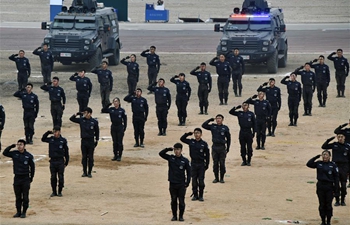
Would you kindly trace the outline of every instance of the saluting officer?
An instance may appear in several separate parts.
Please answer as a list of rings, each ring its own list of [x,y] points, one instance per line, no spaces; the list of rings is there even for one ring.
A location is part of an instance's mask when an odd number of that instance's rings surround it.
[[[333,61],[335,70],[336,70],[335,75],[336,80],[337,84],[337,97],[345,97],[344,95],[345,89],[345,85],[346,77],[348,76],[349,72],[349,63],[347,59],[343,56],[343,50],[341,49],[337,49],[337,52],[334,52],[330,54],[327,58],[328,59],[332,61]],[[338,55],[335,57],[332,56],[336,54]]]
[[[43,89],[41,90],[47,91],[49,92],[49,96],[51,103],[51,114],[53,123],[53,127],[56,126],[62,127],[62,117],[66,102],[66,96],[63,88],[59,86],[59,78],[55,76],[52,80],[52,83],[49,87],[49,84],[45,84],[39,88]]]
[[[158,81],[158,87],[156,86],[157,82],[154,83],[148,87],[148,90],[155,93],[156,113],[158,121],[158,127],[159,131],[158,136],[166,136],[168,110],[170,109],[171,103],[171,97],[170,90],[164,86],[165,82],[166,81],[162,78],[161,77]]]
[[[57,196],[62,197],[62,192],[64,185],[64,171],[69,162],[69,149],[67,144],[67,140],[61,136],[61,128],[58,126],[54,126],[53,130],[49,130],[43,134],[41,141],[44,142],[49,143],[50,170],[51,175],[51,179],[52,194],[49,196],[52,197]],[[58,178],[58,194],[57,191],[57,176]],[[49,137],[50,133],[52,135]]]
[[[215,178],[212,183],[220,182],[221,183],[225,183],[224,178],[226,171],[225,162],[226,156],[230,149],[231,141],[231,135],[228,127],[223,124],[224,116],[219,114],[214,118],[209,119],[202,124],[202,128],[206,129],[211,131],[212,137],[212,150],[213,166],[213,170]],[[208,124],[214,121],[215,119],[216,123]],[[219,169],[220,171],[220,181],[219,178]]]
[[[135,54],[131,54],[131,55],[124,58],[120,61],[122,64],[126,65],[127,69],[128,76],[127,77],[127,82],[128,86],[129,94],[133,94],[136,89],[137,84],[139,80],[139,65],[136,61],[136,56]],[[129,59],[130,57],[130,61],[125,61],[125,60]]]
[[[291,72],[290,76],[285,77],[281,80],[281,84],[287,85],[288,96],[288,100],[289,114],[290,122],[289,126],[297,126],[298,114],[298,110],[299,104],[301,100],[301,95],[302,91],[301,88],[301,84],[297,81],[296,80],[296,74]]]
[[[241,166],[251,166],[251,159],[253,155],[253,150],[252,146],[253,140],[256,130],[256,125],[255,116],[253,112],[249,111],[249,104],[245,102],[243,104],[232,108],[229,112],[232,115],[237,116],[240,128],[239,136],[239,140],[241,149],[241,154],[242,162]],[[244,110],[242,111],[236,111],[236,110],[241,108]]]
[[[265,92],[266,96],[266,98],[269,102],[271,106],[271,115],[270,119],[267,120],[267,124],[268,132],[267,136],[270,136],[275,137],[275,130],[277,126],[277,119],[278,111],[280,110],[281,106],[281,93],[280,88],[276,87],[275,84],[275,79],[270,77],[269,82],[264,82],[262,86],[261,84],[257,90],[259,93],[260,91]],[[266,85],[270,84],[269,85],[269,86]]]
[[[99,130],[99,126],[98,121],[92,118],[92,108],[86,107],[83,111],[72,115],[69,120],[80,125],[81,147],[83,172],[82,177],[87,177],[92,178],[91,172],[93,168],[94,162],[94,150],[98,143],[100,131]],[[78,114],[81,117],[77,118]]]
[[[77,99],[79,106],[79,112],[83,112],[84,109],[88,106],[89,100],[91,94],[92,88],[92,84],[89,78],[85,76],[85,72],[87,72],[83,69],[78,72],[74,73],[69,79],[76,82],[77,98]]]
[[[212,85],[212,78],[210,72],[206,71],[206,63],[202,62],[202,63],[190,72],[190,74],[196,76],[199,84],[198,87],[198,95],[199,101],[200,113],[198,114],[203,114],[208,115],[208,106],[209,104],[208,99],[208,95],[211,91]],[[200,71],[196,70],[200,69]]]
[[[211,60],[209,64],[216,67],[216,71],[218,75],[218,78],[217,83],[219,95],[220,105],[224,105],[223,104],[227,105],[228,95],[228,90],[230,79],[231,74],[231,70],[230,63],[226,61],[225,60],[225,56],[221,54],[219,57],[215,57]]]
[[[0,104],[0,151],[2,150],[1,145],[1,138],[2,132],[4,128],[6,116],[4,107]]]
[[[181,143],[177,143],[172,147],[166,148],[159,152],[160,157],[168,161],[168,173],[169,189],[171,197],[171,207],[173,216],[171,221],[176,221],[178,217],[177,216],[177,206],[179,203],[179,221],[184,221],[183,215],[185,210],[185,199],[186,189],[189,185],[191,177],[191,166],[189,160],[182,155],[182,147],[183,147]],[[170,151],[175,151],[173,156],[166,153]]]
[[[315,69],[316,79],[317,95],[319,103],[319,107],[324,107],[326,106],[327,94],[327,89],[329,85],[330,79],[330,73],[329,68],[324,62],[324,56],[320,55],[318,59],[319,60],[315,59],[311,62],[310,61],[311,67]],[[318,61],[320,62],[317,64],[311,64],[317,62]]]
[[[11,149],[16,147],[16,143],[9,146],[4,150],[3,155],[12,158],[13,164],[14,181],[13,186],[16,199],[16,203],[15,204],[17,212],[13,217],[18,217],[25,218],[27,210],[29,206],[29,195],[30,185],[33,180],[35,172],[34,156],[25,149],[26,141],[20,138],[17,142],[17,150],[10,151]]]
[[[179,126],[185,126],[186,122],[187,114],[187,110],[186,110],[191,94],[191,89],[190,85],[185,79],[185,74],[183,73],[179,73],[179,75],[176,75],[169,80],[176,85],[177,94],[176,97],[176,104],[178,111]]]
[[[345,142],[350,143],[350,128],[348,128],[342,129],[345,127],[349,125],[350,127],[350,120],[349,118],[349,123],[345,123],[336,128],[334,131],[335,134],[342,133],[344,134],[345,138]]]
[[[230,53],[227,56],[227,60],[230,64],[232,69],[232,74],[233,88],[235,96],[236,97],[241,97],[242,89],[243,88],[242,83],[242,75],[244,74],[245,70],[245,66],[243,58],[239,54],[239,50],[238,48],[234,48],[233,53],[234,54]],[[238,87],[238,94],[237,91],[237,85]]]
[[[102,109],[106,107],[110,104],[110,92],[112,91],[113,87],[113,78],[112,73],[111,71],[107,69],[108,63],[107,61],[103,61],[102,64],[102,68],[97,67],[91,71],[92,73],[97,74],[98,78],[98,82],[100,83],[100,91],[101,99]]]
[[[209,168],[210,157],[208,145],[202,138],[202,130],[199,128],[195,128],[193,132],[189,132],[184,134],[180,139],[183,142],[189,145],[189,152],[191,159],[191,168],[192,184],[192,188],[193,194],[192,201],[198,200],[200,201],[204,201],[203,195],[205,186],[204,180],[205,176],[205,171]],[[187,137],[193,135],[193,133],[195,138],[188,139]],[[197,194],[199,190],[199,195]]]
[[[44,43],[42,47],[39,47],[33,51],[33,54],[39,56],[41,63],[41,71],[43,78],[43,83],[46,84],[50,82],[51,80],[51,72],[53,71],[54,61],[52,53],[49,49],[48,51],[48,44]]]
[[[149,108],[147,100],[143,97],[141,96],[142,94],[142,90],[141,88],[137,88],[135,92],[135,93],[127,95],[124,99],[124,101],[131,103],[131,106],[133,114],[133,122],[135,143],[134,147],[140,147],[144,148],[144,140],[145,134],[144,129],[145,123],[147,120],[148,115],[149,111]]]
[[[159,73],[160,67],[160,61],[159,57],[155,52],[156,48],[155,46],[151,46],[150,49],[144,50],[141,54],[142,57],[146,57],[147,58],[148,72],[148,84],[150,85],[156,82],[158,73]],[[153,92],[151,91],[147,94],[151,94]]]
[[[28,83],[25,91],[18,91],[14,93],[14,96],[20,98],[22,101],[22,106],[24,111],[23,114],[24,129],[25,131],[26,142],[30,144],[33,144],[33,136],[35,132],[34,126],[35,120],[37,117],[39,110],[39,103],[38,96],[32,92],[33,86],[31,83]]]
[[[256,142],[257,140],[257,145],[256,150],[260,150],[258,149],[265,150],[265,147],[264,147],[266,139],[266,122],[270,120],[271,114],[271,107],[269,101],[265,100],[264,97],[265,96],[264,92],[259,92],[258,95],[255,95],[245,101],[246,103],[255,105],[254,106],[254,111],[256,118],[256,131],[257,135]]]
[[[20,50],[18,54],[12,54],[9,58],[10,60],[15,62],[18,73],[17,74],[18,90],[21,90],[25,88],[28,82],[28,78],[30,77],[31,71],[31,67],[29,61],[30,60],[25,57],[24,58],[25,53],[24,50]]]
[[[111,122],[111,134],[113,142],[113,150],[114,156],[111,161],[121,161],[121,159],[123,152],[123,139],[127,126],[127,116],[125,111],[121,106],[120,99],[116,97],[116,98],[113,99],[113,106],[109,108],[108,107],[103,109],[102,112],[105,113],[109,113]]]
[[[321,155],[317,155],[309,160],[306,165],[310,168],[317,168],[317,179],[318,181],[316,187],[316,191],[319,201],[319,214],[322,221],[321,225],[331,225],[331,218],[333,215],[332,201],[333,197],[333,192],[337,193],[339,189],[339,177],[337,165],[334,162],[330,161],[331,154],[328,150],[322,151],[322,159],[323,160],[314,161],[318,159]]]

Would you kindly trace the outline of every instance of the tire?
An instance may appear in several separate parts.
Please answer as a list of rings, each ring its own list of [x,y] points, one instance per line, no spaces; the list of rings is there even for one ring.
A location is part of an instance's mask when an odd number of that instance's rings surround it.
[[[267,60],[267,72],[271,74],[273,74],[277,73],[278,67],[278,53],[277,49],[276,49],[272,56]]]
[[[284,57],[279,60],[278,63],[278,67],[281,68],[285,68],[287,66],[288,52],[288,47],[286,44],[286,49],[284,51]]]
[[[100,47],[96,50],[96,52],[95,53],[89,61],[90,64],[92,68],[96,67],[101,65],[102,61],[102,51]]]
[[[113,51],[113,56],[108,57],[109,66],[110,65],[118,65],[120,60],[120,48],[119,43],[116,43],[116,47]]]

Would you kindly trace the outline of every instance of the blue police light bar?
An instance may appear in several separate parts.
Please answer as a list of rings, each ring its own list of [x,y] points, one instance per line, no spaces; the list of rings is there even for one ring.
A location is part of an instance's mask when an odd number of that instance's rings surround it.
[[[234,18],[269,18],[269,15],[253,14],[255,15],[241,14],[231,14],[231,16],[229,17]]]

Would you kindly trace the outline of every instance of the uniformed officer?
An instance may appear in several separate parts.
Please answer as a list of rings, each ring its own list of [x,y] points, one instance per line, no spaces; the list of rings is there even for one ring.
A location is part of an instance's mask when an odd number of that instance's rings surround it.
[[[241,166],[251,166],[251,159],[253,155],[253,150],[252,145],[256,130],[256,125],[255,116],[253,112],[249,111],[249,104],[245,102],[243,104],[232,108],[229,112],[232,115],[237,116],[240,128],[239,136],[239,140],[241,148],[241,154],[242,162]],[[242,111],[236,111],[236,110],[241,108],[244,110]]]
[[[211,131],[212,137],[212,150],[213,166],[213,170],[215,178],[212,183],[220,182],[221,183],[225,183],[224,178],[226,171],[225,162],[226,156],[230,149],[231,141],[231,135],[228,127],[223,124],[224,116],[219,114],[214,118],[209,119],[202,124],[202,128],[206,129]],[[214,121],[215,119],[216,123],[208,124]],[[219,169],[220,171],[220,181],[219,178]]]
[[[209,104],[208,99],[208,95],[211,91],[212,85],[212,78],[210,72],[206,71],[206,63],[202,62],[202,63],[190,72],[190,74],[196,76],[199,84],[198,87],[198,97],[199,101],[200,113],[198,114],[203,114],[208,115],[208,106]],[[196,70],[200,69],[200,71]]]
[[[315,59],[311,62],[310,61],[311,67],[312,68],[314,68],[316,76],[317,95],[319,103],[319,107],[324,107],[326,106],[327,94],[327,89],[329,85],[330,79],[330,73],[329,68],[324,62],[324,56],[320,55],[318,59],[319,60]],[[320,62],[317,64],[311,64],[317,62],[318,61]]]
[[[343,133],[342,132],[337,134],[337,136],[338,142],[334,142],[330,143],[335,137],[334,136],[326,140],[326,142],[322,145],[322,149],[332,149],[333,159],[334,163],[335,162],[339,169],[340,192],[341,201],[339,203],[339,195],[335,196],[336,201],[335,206],[340,206],[338,205],[346,206],[345,201],[345,197],[347,193],[347,189],[346,185],[347,179],[347,175],[349,171],[350,165],[350,144],[345,142],[345,137]]]
[[[50,170],[51,175],[51,179],[52,194],[49,196],[52,197],[57,196],[62,197],[62,190],[64,186],[64,171],[69,162],[69,149],[67,144],[67,140],[61,136],[61,128],[58,126],[54,126],[53,130],[49,130],[43,134],[41,141],[44,142],[49,143]],[[57,191],[57,176],[58,178],[58,194]],[[50,134],[54,134],[52,135],[49,137]]]
[[[344,95],[345,89],[345,85],[346,77],[348,76],[349,72],[349,63],[347,59],[343,57],[343,50],[341,49],[337,49],[337,52],[334,52],[330,54],[327,58],[328,59],[332,61],[333,61],[335,70],[336,70],[335,75],[336,80],[337,84],[337,97],[345,97]],[[332,56],[336,54],[338,55],[335,57]]]
[[[11,149],[16,147],[16,143],[9,146],[4,150],[3,155],[12,158],[13,164],[14,181],[13,186],[16,199],[16,203],[15,204],[17,212],[13,217],[18,217],[25,218],[26,214],[29,204],[29,195],[30,185],[33,180],[35,172],[34,156],[25,149],[26,141],[20,138],[17,142],[17,150],[10,151]]]
[[[199,128],[195,128],[193,132],[189,132],[184,134],[180,139],[183,142],[189,145],[189,152],[191,159],[191,168],[192,184],[192,188],[193,194],[192,201],[198,200],[200,201],[204,201],[203,195],[205,186],[204,180],[205,176],[205,171],[209,168],[210,156],[208,145],[202,138],[202,130]],[[188,139],[187,137],[192,136],[193,134],[195,138]],[[199,195],[197,194],[199,190]]]
[[[158,136],[166,136],[168,110],[170,109],[171,103],[171,97],[170,90],[164,86],[165,82],[166,81],[162,78],[161,77],[158,81],[158,87],[156,86],[157,84],[156,82],[149,86],[148,90],[155,93],[156,113],[158,121],[158,125],[159,131]]]
[[[301,95],[302,91],[301,89],[301,85],[296,79],[296,74],[291,72],[290,76],[285,77],[281,80],[281,84],[287,85],[288,96],[288,100],[289,114],[290,122],[289,126],[297,126],[298,114],[298,110],[299,104],[301,100]]]
[[[175,75],[169,80],[176,85],[177,94],[176,97],[176,104],[178,111],[179,126],[185,126],[186,124],[187,112],[186,107],[187,109],[188,102],[190,99],[191,93],[191,89],[190,85],[185,79],[185,74],[183,73],[179,73],[179,75]]]
[[[22,101],[22,106],[24,111],[23,114],[23,118],[24,126],[26,141],[29,144],[33,144],[33,136],[35,132],[34,127],[35,120],[37,117],[39,110],[39,103],[38,96],[32,92],[33,86],[31,83],[28,83],[26,87],[25,91],[18,91],[14,93],[14,96],[20,98]]]
[[[232,75],[233,87],[234,93],[236,97],[241,97],[242,89],[243,88],[242,83],[242,75],[244,74],[245,70],[245,66],[243,58],[239,55],[239,50],[238,48],[234,48],[233,53],[229,53],[226,60],[230,63],[232,70]],[[238,87],[238,94],[237,91],[237,85]]]
[[[144,129],[145,123],[147,120],[149,109],[148,103],[146,99],[140,95],[142,95],[142,90],[141,88],[137,88],[134,94],[130,94],[125,97],[124,101],[131,103],[131,106],[133,114],[133,121],[134,133],[135,143],[134,147],[140,147],[144,148],[144,140],[145,134]]]
[[[82,157],[83,172],[82,177],[87,177],[92,178],[91,172],[93,168],[94,162],[94,150],[98,144],[100,131],[99,130],[99,125],[97,120],[92,117],[92,108],[86,107],[83,111],[72,115],[70,119],[72,122],[80,124],[81,147]],[[78,114],[81,117],[77,118]]]
[[[46,84],[50,82],[51,80],[51,72],[53,71],[54,61],[52,53],[49,49],[48,51],[48,44],[44,43],[42,47],[39,47],[33,51],[33,54],[39,56],[41,63],[41,71],[43,78],[43,83]]]
[[[231,72],[231,68],[229,62],[225,61],[225,56],[220,54],[219,58],[215,57],[211,60],[209,64],[216,67],[216,71],[218,75],[218,78],[217,83],[219,95],[220,105],[224,105],[223,104],[227,105],[228,95],[228,89],[230,80]]]
[[[342,133],[344,134],[345,138],[345,142],[350,143],[350,128],[348,128],[342,129],[345,127],[349,125],[350,127],[350,120],[349,118],[349,123],[345,123],[336,128],[334,131],[335,134]]]
[[[2,132],[4,128],[6,116],[4,107],[0,104],[0,151],[2,150],[1,145],[1,138]]]
[[[43,90],[49,92],[49,96],[51,103],[51,108],[50,110],[52,118],[53,123],[53,127],[56,126],[62,127],[62,117],[66,102],[66,96],[63,88],[59,86],[59,78],[55,76],[56,77],[53,77],[51,85],[47,84],[45,84],[40,88]]]
[[[181,143],[177,143],[172,147],[166,148],[159,152],[160,157],[168,161],[168,173],[169,189],[171,197],[171,207],[173,216],[171,221],[176,221],[178,217],[177,216],[177,206],[179,203],[179,221],[184,221],[183,215],[185,210],[185,200],[186,188],[189,186],[191,177],[191,166],[189,160],[182,155],[182,147],[183,147]],[[166,153],[170,151],[175,151],[173,156]]]
[[[150,49],[144,50],[141,54],[142,57],[146,57],[147,58],[148,72],[148,84],[150,85],[156,82],[158,73],[159,73],[160,67],[160,61],[159,56],[155,53],[156,49],[156,47],[155,46],[151,46]],[[153,92],[151,91],[147,94],[151,94]]]
[[[111,126],[110,130],[113,142],[113,150],[114,156],[111,161],[121,161],[122,156],[123,152],[123,142],[124,134],[126,130],[127,126],[127,116],[125,111],[121,106],[120,99],[116,97],[116,98],[113,99],[113,106],[109,108],[107,107],[103,109],[102,108],[102,113],[109,113],[110,118],[111,122]]]
[[[317,179],[318,181],[316,187],[316,191],[319,201],[319,214],[322,221],[321,225],[331,225],[331,218],[333,215],[332,201],[334,192],[337,193],[339,188],[339,178],[338,169],[336,164],[330,160],[331,153],[327,150],[322,152],[322,159],[323,160],[314,161],[318,159],[321,155],[317,155],[309,160],[306,165],[310,168],[317,168]]]
[[[127,69],[128,76],[127,77],[127,82],[128,86],[129,94],[133,94],[136,89],[137,84],[139,80],[139,65],[136,61],[136,56],[135,54],[131,54],[131,55],[124,58],[120,61],[122,64],[126,65]],[[128,59],[129,59],[130,57],[130,61],[124,61]]]
[[[298,68],[294,71],[296,75],[301,75],[301,82],[303,86],[302,89],[302,93],[304,104],[304,112],[303,116],[310,116],[312,115],[311,110],[312,112],[312,102],[313,92],[315,91],[316,81],[316,77],[315,73],[310,70],[311,63],[305,63],[304,67],[302,66]],[[305,70],[300,71],[303,67],[304,69]]]
[[[29,61],[30,60],[25,57],[24,58],[25,53],[24,50],[20,50],[18,54],[13,54],[8,58],[11,60],[15,62],[18,73],[17,74],[18,90],[21,90],[25,88],[28,82],[28,78],[30,77],[31,71],[31,67]]]
[[[258,149],[265,150],[266,132],[266,124],[268,120],[269,122],[271,115],[271,107],[269,101],[264,99],[265,95],[264,92],[259,92],[258,95],[255,95],[245,101],[246,103],[255,105],[254,106],[254,111],[256,118],[256,130],[257,136],[256,140],[257,144],[256,150],[260,150]]]
[[[275,130],[277,126],[277,121],[278,111],[280,110],[281,106],[281,93],[280,88],[276,87],[275,84],[275,79],[270,77],[269,82],[266,82],[259,86],[260,87],[256,90],[259,92],[261,91],[266,93],[266,98],[269,102],[271,106],[271,117],[267,120],[267,124],[268,132],[267,136],[270,136],[275,137]],[[269,86],[266,85],[270,84],[269,85]]]
[[[103,61],[102,64],[102,68],[96,67],[91,72],[98,75],[98,81],[100,85],[100,92],[102,108],[101,110],[106,107],[110,104],[110,92],[112,91],[113,87],[113,78],[112,73],[111,71],[107,69],[108,63],[107,61]]]
[[[86,72],[84,69],[77,72],[70,77],[69,79],[76,82],[77,98],[77,99],[79,106],[79,112],[81,112],[87,107],[89,102],[89,98],[91,94],[92,88],[92,84],[89,78],[85,76],[85,72]]]

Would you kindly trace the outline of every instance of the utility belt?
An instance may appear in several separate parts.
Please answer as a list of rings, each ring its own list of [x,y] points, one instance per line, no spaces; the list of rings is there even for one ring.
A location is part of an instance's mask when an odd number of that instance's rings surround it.
[[[333,186],[333,182],[327,181],[318,181],[317,183],[321,185],[328,185]]]
[[[63,156],[62,158],[50,158],[50,162],[64,161],[64,160]]]
[[[58,101],[54,100],[56,101],[51,101],[51,104],[61,104],[61,101]]]

